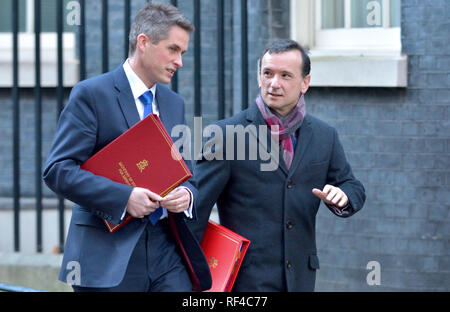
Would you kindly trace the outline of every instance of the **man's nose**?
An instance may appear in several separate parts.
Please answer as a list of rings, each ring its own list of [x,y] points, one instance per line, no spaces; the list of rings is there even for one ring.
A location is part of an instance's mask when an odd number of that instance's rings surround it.
[[[278,76],[279,75],[274,75],[270,82],[270,86],[275,89],[281,88],[280,87],[280,80]]]
[[[177,68],[179,68],[183,67],[182,57],[181,53],[175,60],[174,63]]]

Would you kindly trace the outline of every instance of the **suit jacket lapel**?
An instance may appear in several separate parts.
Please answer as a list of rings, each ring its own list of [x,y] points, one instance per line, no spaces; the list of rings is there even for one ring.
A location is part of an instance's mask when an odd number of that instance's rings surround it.
[[[125,118],[129,127],[131,127],[141,120],[138,113],[134,98],[127,78],[123,69],[123,65],[120,65],[114,72],[114,79],[115,87],[118,92],[118,101]],[[169,124],[172,119],[170,117],[170,113],[172,110],[172,104],[164,94],[164,89],[159,87],[157,83],[156,90],[156,99],[159,111],[159,117],[163,123],[166,129],[171,129],[171,125]]]
[[[172,114],[176,111],[176,107],[174,107],[173,103],[170,99],[171,97],[166,94],[167,91],[158,84],[156,86],[156,99],[158,107],[159,113],[159,117],[161,120],[164,126],[169,133],[170,136],[170,129],[172,129],[174,125],[174,118],[171,118]]]
[[[300,163],[302,158],[303,158],[306,151],[311,140],[313,131],[310,123],[308,115],[306,115],[304,119],[303,123],[300,128],[300,132],[297,141],[296,150],[295,148],[294,158],[291,165],[290,172],[289,170],[291,176],[295,171]]]
[[[128,80],[123,69],[123,65],[120,65],[114,72],[114,80],[115,88],[118,92],[118,96],[117,96],[119,104],[129,127],[131,127],[141,120],[140,119],[134,99]]]

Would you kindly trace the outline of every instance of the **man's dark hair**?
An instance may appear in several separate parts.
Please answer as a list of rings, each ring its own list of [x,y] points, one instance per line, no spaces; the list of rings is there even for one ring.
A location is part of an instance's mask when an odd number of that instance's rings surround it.
[[[175,25],[180,27],[190,33],[194,31],[194,27],[190,21],[175,7],[168,3],[152,3],[150,2],[138,12],[131,27],[129,35],[129,56],[133,55],[135,51],[137,42],[137,36],[142,33],[148,36],[151,40],[153,44],[157,44],[162,40],[167,38],[170,27]]]
[[[259,66],[261,70],[261,64],[263,56],[267,53],[272,54],[287,52],[292,50],[296,50],[300,51],[302,57],[303,63],[303,67],[301,70],[303,77],[309,76],[311,67],[310,59],[307,53],[303,47],[295,41],[290,39],[277,39],[270,42],[266,47],[265,51],[261,56],[259,60]]]

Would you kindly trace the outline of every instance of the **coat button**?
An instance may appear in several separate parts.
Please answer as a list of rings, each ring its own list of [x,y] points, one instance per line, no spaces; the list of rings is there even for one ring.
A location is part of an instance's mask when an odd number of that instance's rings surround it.
[[[293,184],[291,180],[289,180],[287,184],[287,188],[290,189],[292,188]]]
[[[286,224],[286,228],[289,230],[293,228],[293,224],[294,225],[292,221],[288,221]]]
[[[289,269],[293,268],[292,267],[292,263],[291,265],[290,261],[286,261],[286,267]]]

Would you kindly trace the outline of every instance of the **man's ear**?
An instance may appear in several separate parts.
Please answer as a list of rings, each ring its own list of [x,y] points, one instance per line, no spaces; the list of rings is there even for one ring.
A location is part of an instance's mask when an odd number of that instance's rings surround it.
[[[151,42],[150,38],[146,35],[142,33],[137,36],[137,41],[136,45],[139,50],[142,51],[144,50],[146,45],[151,44]]]
[[[311,75],[307,75],[303,80],[301,84],[301,93],[304,94],[306,93],[309,88],[311,77]]]

